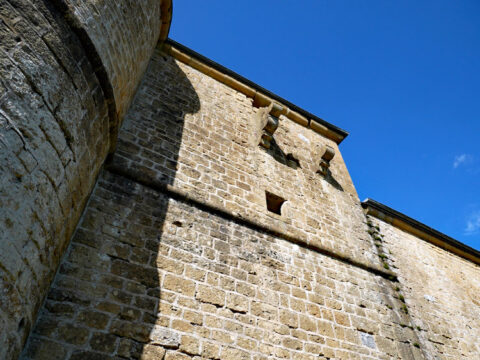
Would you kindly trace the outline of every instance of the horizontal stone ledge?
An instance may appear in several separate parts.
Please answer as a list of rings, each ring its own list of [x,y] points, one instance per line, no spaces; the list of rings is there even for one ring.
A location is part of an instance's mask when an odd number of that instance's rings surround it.
[[[140,172],[112,164],[105,165],[105,170],[116,175],[123,177],[155,191],[163,193],[174,199],[191,205],[199,209],[246,227],[261,232],[280,238],[331,258],[364,270],[384,278],[391,281],[398,281],[396,274],[375,264],[369,264],[355,259],[338,251],[332,250],[318,244],[313,244],[304,239],[294,237],[267,224],[262,224],[252,219],[243,216],[239,214],[233,214],[223,207],[217,206],[195,198],[185,191],[168,184],[152,179]]]
[[[297,107],[285,100],[275,95],[246,79],[242,77],[185,47],[169,39],[162,47],[163,51],[179,61],[228,86],[252,99],[255,107],[267,107],[273,102],[277,103],[285,109],[283,116],[303,126],[307,127],[339,144],[348,136],[347,132]]]
[[[474,263],[480,266],[480,252],[434,229],[383,204],[371,199],[367,199],[362,202],[362,206],[366,214],[373,216],[395,227],[411,234],[449,252],[461,257]]]

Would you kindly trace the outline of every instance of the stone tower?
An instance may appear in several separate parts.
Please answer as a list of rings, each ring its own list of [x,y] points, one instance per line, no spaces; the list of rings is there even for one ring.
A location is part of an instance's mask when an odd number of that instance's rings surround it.
[[[480,253],[374,200],[360,202],[338,147],[348,133],[166,37],[172,16],[170,1],[4,0],[0,4],[0,66],[1,238],[0,249],[0,358],[11,359],[395,359],[480,359]]]

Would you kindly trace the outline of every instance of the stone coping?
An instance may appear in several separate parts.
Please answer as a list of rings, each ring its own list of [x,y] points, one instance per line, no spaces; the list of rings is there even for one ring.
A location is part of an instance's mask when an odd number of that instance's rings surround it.
[[[159,42],[164,42],[168,37],[169,32],[170,30],[172,17],[173,7],[172,0],[162,0],[161,3],[161,26],[159,38]]]
[[[176,59],[219,81],[253,99],[254,106],[261,107],[269,106],[273,102],[278,104],[283,108],[281,114],[294,121],[317,132],[339,144],[348,136],[347,132],[304,110],[253,82],[225,67],[203,56],[181,44],[171,39],[167,39],[162,47],[164,51]]]
[[[410,233],[424,240],[445,250],[455,254],[480,266],[480,252],[436,230],[389,207],[374,200],[368,198],[361,203],[366,213],[386,222],[400,229]]]

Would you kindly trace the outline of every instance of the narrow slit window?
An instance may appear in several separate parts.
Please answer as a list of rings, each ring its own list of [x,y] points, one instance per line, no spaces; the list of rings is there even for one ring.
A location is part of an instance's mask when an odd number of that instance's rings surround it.
[[[279,196],[274,194],[267,191],[265,192],[266,198],[266,200],[267,210],[274,213],[281,215],[281,208],[284,203],[286,200]]]

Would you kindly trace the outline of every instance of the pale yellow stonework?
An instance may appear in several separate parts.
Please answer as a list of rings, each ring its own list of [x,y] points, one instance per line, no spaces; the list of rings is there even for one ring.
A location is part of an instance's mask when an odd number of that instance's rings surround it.
[[[5,168],[2,192],[3,228],[9,239],[0,244],[0,326],[0,357],[7,359],[137,359],[256,360],[279,359],[480,359],[480,258],[475,250],[443,246],[444,237],[431,238],[404,226],[384,214],[363,209],[340,151],[346,133],[269,93],[171,41],[154,47],[155,39],[168,30],[169,1],[152,1],[152,15],[141,2],[97,3],[102,21],[87,27],[94,3],[65,1],[67,8],[45,7],[47,1],[19,0],[25,7],[14,7],[11,0],[5,2],[5,19],[23,19],[33,24],[36,3],[44,29],[51,28],[52,42],[64,46],[66,56],[38,54],[37,67],[50,60],[50,83],[29,83],[37,68],[1,55],[0,71],[12,81],[0,105],[0,121],[12,123],[0,129],[9,146],[0,149],[9,160]],[[11,28],[0,46],[11,52],[20,51]],[[113,27],[104,47],[102,25],[125,24],[121,31]],[[23,41],[34,45],[36,37],[26,32]],[[82,56],[81,63],[72,63],[72,52]],[[136,18],[129,19],[125,10],[128,4]],[[20,121],[22,114],[29,114],[28,121]],[[145,27],[136,24],[143,15]],[[21,224],[22,213],[30,216]]]

